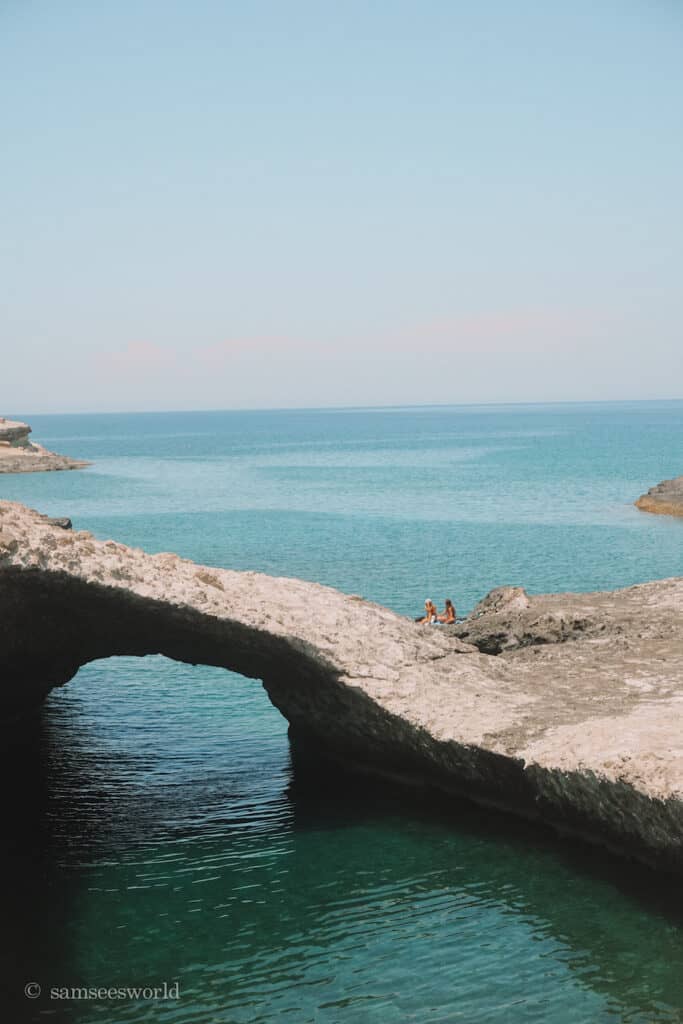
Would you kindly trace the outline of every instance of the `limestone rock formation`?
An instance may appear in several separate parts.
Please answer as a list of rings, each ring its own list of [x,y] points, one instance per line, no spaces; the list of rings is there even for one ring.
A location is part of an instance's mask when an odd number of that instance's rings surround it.
[[[28,424],[10,420],[0,417],[0,473],[21,473],[39,471],[64,470],[83,468],[90,463],[53,453],[36,443],[29,440],[31,428]]]
[[[683,475],[673,479],[666,480],[651,488],[635,502],[636,506],[642,510],[653,513],[677,516],[683,516]]]
[[[85,662],[111,655],[161,653],[184,662],[218,665],[260,680],[300,741],[351,768],[461,796],[545,822],[661,868],[683,873],[683,629],[683,579],[664,580],[611,593],[528,596],[519,587],[496,590],[455,630],[420,625],[373,604],[313,583],[199,566],[170,553],[152,555],[78,531],[66,531],[20,505],[0,501],[0,706],[6,722],[34,705],[53,687],[66,683]]]

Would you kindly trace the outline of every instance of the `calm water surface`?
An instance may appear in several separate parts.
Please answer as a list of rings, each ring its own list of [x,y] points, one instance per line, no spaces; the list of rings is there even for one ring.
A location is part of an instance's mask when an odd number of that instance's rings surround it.
[[[4,770],[7,789],[2,847],[4,1019],[15,1021],[311,1022],[353,1024],[395,1022],[646,1022],[683,1020],[683,942],[680,892],[603,855],[465,805],[424,807],[395,792],[343,780],[301,760],[260,685],[224,671],[178,665],[159,657],[95,662],[51,698]],[[631,501],[651,484],[682,471],[683,402],[596,405],[41,417],[24,412],[43,444],[94,461],[86,472],[0,477],[0,496],[73,518],[76,526],[154,551],[171,549],[201,562],[319,580],[414,616],[428,595],[440,603],[449,595],[464,613],[493,585],[518,582],[532,591],[607,588],[683,573],[683,522],[638,513]],[[44,987],[180,984],[181,1000],[163,1002],[26,1000],[21,991],[32,980]]]

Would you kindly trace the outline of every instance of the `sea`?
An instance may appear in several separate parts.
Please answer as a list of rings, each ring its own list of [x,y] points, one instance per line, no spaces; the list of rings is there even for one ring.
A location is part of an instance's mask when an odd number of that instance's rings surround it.
[[[295,1024],[518,1024],[646,1024],[683,1021],[683,900],[679,883],[547,830],[465,802],[430,800],[308,761],[289,742],[287,725],[258,682],[214,667],[192,667],[157,656],[98,660],[50,696],[3,756],[2,902],[1,929],[3,1021]],[[73,521],[75,527],[152,552],[173,550],[199,563],[319,581],[415,617],[429,597],[441,607],[448,596],[464,615],[493,587],[514,583],[533,593],[606,589],[683,574],[683,521],[639,512],[632,503],[648,486],[683,472],[683,401],[662,402],[74,415],[49,416],[6,410],[32,424],[35,438],[51,449],[92,461],[84,471],[0,476],[0,496]]]

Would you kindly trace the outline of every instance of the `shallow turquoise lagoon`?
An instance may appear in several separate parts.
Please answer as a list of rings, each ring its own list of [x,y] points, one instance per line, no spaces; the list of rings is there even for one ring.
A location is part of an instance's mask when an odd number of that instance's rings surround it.
[[[310,764],[290,746],[285,724],[259,684],[225,672],[150,659],[113,659],[88,666],[65,688],[54,693],[4,768],[7,790],[3,842],[3,987],[11,1021],[309,1022],[352,1024],[395,1022],[679,1022],[683,1013],[683,917],[679,889],[598,852],[558,840],[550,833],[466,806],[416,803],[404,794],[349,780]],[[426,598],[452,597],[463,614],[495,584],[521,583],[531,591],[608,588],[683,573],[683,522],[642,514],[631,503],[647,486],[683,471],[683,402],[577,405],[40,417],[21,410],[46,446],[94,461],[86,472],[0,477],[0,495],[74,520],[76,526],[154,551],[171,549],[201,562],[323,581],[415,616]],[[158,985],[179,983],[180,999],[151,1002],[48,999],[50,987]],[[43,996],[28,1001],[22,991],[29,981],[41,984]]]

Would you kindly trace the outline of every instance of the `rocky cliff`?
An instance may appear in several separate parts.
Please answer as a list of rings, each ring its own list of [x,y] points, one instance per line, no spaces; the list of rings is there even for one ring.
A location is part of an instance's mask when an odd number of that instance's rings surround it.
[[[316,584],[199,566],[171,554],[150,555],[79,531],[66,531],[21,506],[0,501],[0,681],[5,721],[34,706],[52,687],[66,683],[85,662],[111,655],[161,653],[184,662],[218,665],[259,680],[301,741],[352,768],[439,790],[533,818],[672,872],[683,872],[683,641],[681,627],[683,579],[664,580],[612,593],[529,596],[518,587],[495,590],[466,621],[453,628],[421,626],[379,606]]]
[[[82,468],[89,464],[85,461],[77,460],[51,452],[29,439],[31,428],[28,424],[0,417],[0,473],[17,473],[41,471],[64,470]]]
[[[641,496],[635,503],[641,510],[653,513],[677,516],[683,516],[683,475],[676,478],[664,481],[650,489],[646,494]]]

